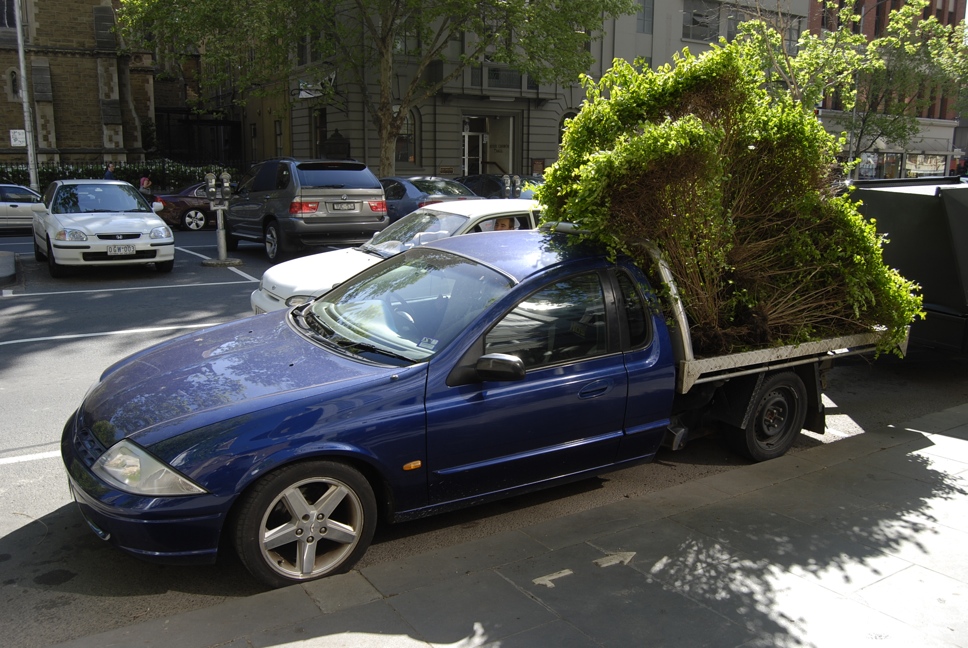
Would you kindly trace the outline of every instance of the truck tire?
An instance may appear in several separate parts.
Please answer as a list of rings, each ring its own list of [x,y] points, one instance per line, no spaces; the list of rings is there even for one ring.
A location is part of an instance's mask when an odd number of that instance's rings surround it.
[[[782,456],[793,444],[803,427],[806,416],[807,399],[806,388],[798,375],[792,372],[783,372],[767,376],[752,401],[754,407],[752,416],[745,429],[736,429],[732,435],[733,446],[740,452],[754,461],[764,461]]]

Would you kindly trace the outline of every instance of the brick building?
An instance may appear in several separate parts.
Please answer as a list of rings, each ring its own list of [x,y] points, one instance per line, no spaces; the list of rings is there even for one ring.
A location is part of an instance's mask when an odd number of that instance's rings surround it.
[[[26,87],[29,96],[38,162],[138,161],[144,158],[143,136],[150,140],[155,110],[153,56],[149,53],[120,53],[115,32],[115,4],[110,0],[20,0],[27,79],[21,78],[15,22],[15,0],[0,0],[0,131],[0,161],[26,162],[26,147],[13,146],[9,131],[24,130],[24,112],[20,91]]]

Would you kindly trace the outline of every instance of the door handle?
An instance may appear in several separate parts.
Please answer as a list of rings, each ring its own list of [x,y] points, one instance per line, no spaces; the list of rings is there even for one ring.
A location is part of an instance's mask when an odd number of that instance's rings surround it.
[[[597,380],[585,386],[579,391],[578,396],[581,399],[595,398],[604,394],[610,390],[612,386],[612,380]]]

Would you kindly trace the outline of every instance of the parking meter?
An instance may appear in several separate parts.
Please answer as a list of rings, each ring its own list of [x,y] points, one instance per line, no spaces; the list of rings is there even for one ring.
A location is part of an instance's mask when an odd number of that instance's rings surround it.
[[[502,194],[502,198],[508,198],[511,194],[511,179],[509,175],[505,174],[502,178],[503,185]]]
[[[228,172],[224,172],[220,175],[221,185],[221,198],[226,201],[230,198],[232,194],[231,181],[231,176]]]
[[[205,175],[206,187],[206,193],[209,200],[214,202],[217,198],[216,178],[214,173],[208,173]]]
[[[521,179],[519,175],[514,175],[511,180],[511,196],[514,198],[519,198],[521,194],[522,186]]]

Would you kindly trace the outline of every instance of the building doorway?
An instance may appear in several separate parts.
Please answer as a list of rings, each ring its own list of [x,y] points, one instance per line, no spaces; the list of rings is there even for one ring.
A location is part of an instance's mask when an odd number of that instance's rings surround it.
[[[483,174],[512,174],[520,171],[512,163],[514,116],[465,116],[463,120],[463,149],[462,164],[464,176]]]

